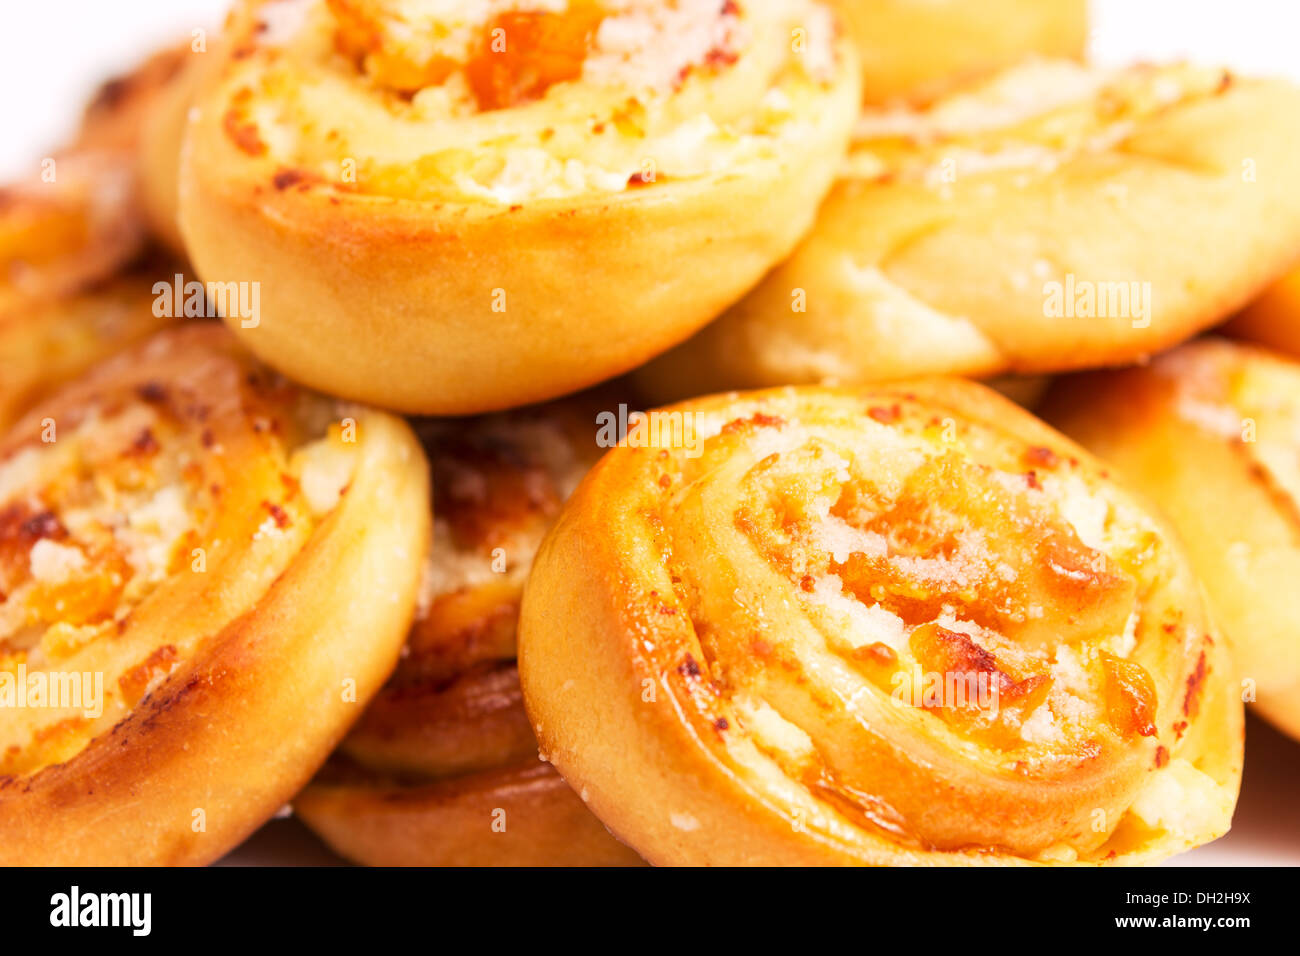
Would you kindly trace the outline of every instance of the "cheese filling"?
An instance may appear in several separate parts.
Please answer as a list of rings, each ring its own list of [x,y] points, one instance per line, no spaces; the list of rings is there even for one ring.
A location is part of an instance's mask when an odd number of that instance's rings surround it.
[[[235,145],[254,156],[270,155],[292,170],[295,182],[424,199],[469,199],[500,204],[625,191],[667,180],[722,174],[739,163],[770,159],[809,132],[816,101],[836,78],[835,24],[821,7],[802,0],[778,11],[756,4],[699,0],[574,0],[542,3],[480,2],[461,5],[404,0],[278,0],[263,7],[248,47],[258,55],[237,61],[223,125]]]

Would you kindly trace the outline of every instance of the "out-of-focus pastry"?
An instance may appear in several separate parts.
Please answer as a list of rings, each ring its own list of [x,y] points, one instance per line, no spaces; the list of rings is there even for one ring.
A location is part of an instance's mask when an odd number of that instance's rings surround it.
[[[144,231],[130,164],[112,152],[76,151],[51,158],[39,172],[0,190],[0,435],[35,399],[90,367],[97,361],[149,335],[171,319],[155,313],[152,285],[158,274],[171,269],[151,260],[145,252]]]
[[[1088,43],[1087,0],[832,0],[857,48],[862,69],[864,101],[876,104],[927,102],[959,85],[1013,64],[1031,54],[1054,57],[1081,59]]]
[[[1113,481],[1087,453],[997,394],[968,381],[933,380],[861,389],[794,388],[714,397],[651,412],[646,426],[599,462],[571,498],[536,557],[521,609],[519,665],[526,705],[545,754],[615,834],[656,864],[903,864],[1134,863],[1154,861],[1213,839],[1228,830],[1242,768],[1242,710],[1224,644],[1203,607],[1196,580],[1172,531]]]
[[[1295,358],[1300,358],[1300,268],[1297,268],[1269,288],[1223,328],[1226,334],[1275,349]]]
[[[823,206],[816,226],[796,252],[725,316],[642,372],[641,383],[656,398],[676,398],[724,388],[803,383],[859,383],[938,373],[982,377],[1125,364],[1167,348],[1228,317],[1291,267],[1300,243],[1300,89],[1284,81],[1241,79],[1219,69],[1143,66],[1114,71],[1054,60],[1026,63],[918,111],[878,110],[864,114],[844,177]]]
[[[179,101],[197,69],[190,45],[169,48],[151,56],[132,72],[104,83],[85,110],[79,132],[69,145],[41,161],[29,176],[0,189],[0,432],[37,398],[79,374],[99,360],[148,336],[187,311],[183,299],[175,302],[176,276],[185,272],[181,259],[174,261],[150,242],[150,231],[175,253],[182,252],[175,224],[175,197],[170,198],[170,211],[160,210],[168,190],[175,191],[179,131],[186,107]],[[168,148],[156,146],[168,121],[177,129]],[[164,302],[156,285],[161,282],[172,297]],[[170,149],[170,164],[159,158]]]
[[[574,0],[566,4],[495,0],[458,9],[406,0],[255,0],[238,4],[223,36],[222,61],[202,87],[182,151],[181,226],[189,252],[204,280],[261,282],[263,311],[257,326],[236,328],[252,350],[293,378],[332,392],[412,412],[465,415],[546,399],[622,373],[687,337],[744,293],[804,235],[843,158],[859,100],[857,64],[830,11],[809,0],[754,3],[711,0]]]
[[[597,444],[597,414],[618,412],[608,392],[486,418],[424,423],[421,428],[430,457],[434,486],[435,535],[422,601],[400,665],[319,777],[294,802],[296,813],[343,856],[373,865],[613,865],[638,862],[638,856],[613,838],[550,766],[538,759],[537,743],[524,712],[514,657],[519,597],[535,550],[570,492],[602,450]]]
[[[179,162],[183,130],[211,40],[204,35],[156,52],[130,72],[104,82],[86,109],[76,148],[115,152],[124,157],[136,174],[140,211],[153,235],[174,255],[183,256],[184,248],[177,223]]]
[[[1208,595],[1215,618],[1232,642],[1246,700],[1257,700],[1257,711],[1285,732],[1300,740],[1300,609],[1294,595],[1300,576],[1300,364],[1263,349],[1207,338],[1158,357],[1145,367],[1062,378],[1050,394],[1043,411],[1059,426],[1112,465],[1153,500],[1175,523]]]
[[[150,865],[207,863],[223,855],[287,802],[319,767],[394,667],[417,600],[420,560],[429,536],[427,465],[416,439],[401,419],[304,392],[253,361],[220,323],[169,330],[103,363],[30,410],[0,441],[0,861],[7,865]]]

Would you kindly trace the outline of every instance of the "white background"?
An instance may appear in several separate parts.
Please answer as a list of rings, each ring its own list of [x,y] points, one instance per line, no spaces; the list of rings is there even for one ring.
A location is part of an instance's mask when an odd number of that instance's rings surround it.
[[[0,31],[0,181],[23,174],[73,130],[83,102],[103,78],[129,68],[137,58],[196,29],[219,27],[227,0],[5,0]],[[1183,58],[1210,64],[1225,64],[1246,72],[1284,73],[1300,80],[1300,0],[1093,0],[1092,56],[1106,63]],[[1300,864],[1300,747],[1254,720],[1249,725],[1246,779],[1232,834],[1217,843],[1176,859],[1179,864]],[[242,862],[312,862],[328,858],[293,821],[276,821],[235,857]]]

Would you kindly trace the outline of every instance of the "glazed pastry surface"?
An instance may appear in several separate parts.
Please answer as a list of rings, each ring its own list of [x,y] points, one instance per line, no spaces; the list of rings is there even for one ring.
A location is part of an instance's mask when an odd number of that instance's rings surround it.
[[[1082,450],[999,396],[970,382],[932,380],[871,389],[796,388],[702,399],[660,411],[659,442],[629,440],[602,460],[580,486],[539,552],[525,592],[520,628],[520,668],[525,700],[544,753],[619,837],[656,864],[872,864],[1134,863],[1155,860],[1219,836],[1228,828],[1241,768],[1242,710],[1225,653],[1175,536]]]

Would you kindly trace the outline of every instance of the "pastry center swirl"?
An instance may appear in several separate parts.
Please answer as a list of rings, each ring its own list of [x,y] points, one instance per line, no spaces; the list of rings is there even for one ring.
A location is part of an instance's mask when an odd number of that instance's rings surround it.
[[[1019,812],[1062,812],[1035,781],[1094,791],[1100,807],[1126,789],[1125,775],[1156,734],[1157,686],[1143,664],[1132,659],[1148,582],[1132,549],[1096,539],[1109,521],[1107,501],[1035,460],[1052,453],[977,431],[946,437],[939,419],[926,422],[925,409],[887,408],[887,422],[817,424],[737,420],[708,441],[698,462],[687,464],[667,516],[672,570],[704,655],[698,666],[731,706],[736,732],[791,778],[830,804],[929,846],[981,845],[988,827],[951,811],[933,826],[902,781],[920,778],[962,803],[967,785],[989,806],[1023,804]],[[1074,837],[1083,820],[1065,818],[1047,832],[996,835],[1025,853]],[[1066,514],[1080,508],[1096,519],[1085,535]]]
[[[43,439],[18,448],[0,460],[0,714],[0,775],[25,775],[70,758],[128,714],[225,621],[244,611],[291,562],[345,485],[354,459],[351,451],[320,435],[332,405],[232,364],[215,361],[190,375],[190,383],[147,379],[88,397],[81,412],[47,417]]]

